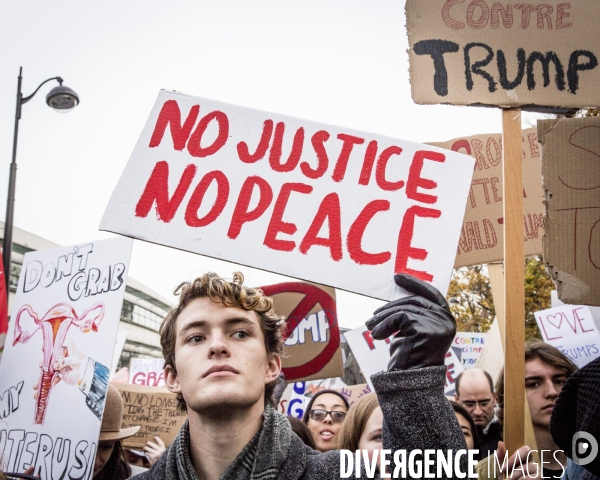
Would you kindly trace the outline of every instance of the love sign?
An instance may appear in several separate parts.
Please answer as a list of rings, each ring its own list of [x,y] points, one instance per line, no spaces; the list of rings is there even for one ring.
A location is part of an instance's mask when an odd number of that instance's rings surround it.
[[[590,308],[586,306],[563,305],[555,308],[535,312],[535,317],[544,341],[559,349],[580,367],[600,356],[600,334],[596,328]]]
[[[596,331],[594,321],[589,307],[581,306],[564,305],[556,308],[535,312],[535,317],[543,337],[546,342]]]
[[[444,293],[448,287],[475,160],[463,154],[370,133],[318,123],[161,90],[132,155],[106,209],[100,228],[133,237],[387,300],[401,296],[403,292],[391,281],[394,273],[405,272],[431,283]]]

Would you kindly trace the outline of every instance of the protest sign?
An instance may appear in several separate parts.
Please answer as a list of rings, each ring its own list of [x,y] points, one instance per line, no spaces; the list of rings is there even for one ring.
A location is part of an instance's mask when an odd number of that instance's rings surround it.
[[[477,361],[485,345],[486,333],[464,332],[457,332],[452,344],[452,347],[461,350],[460,360],[464,369],[467,369],[475,367]]]
[[[575,2],[552,0],[532,4],[506,1],[476,0],[407,0],[406,6],[412,98],[418,104],[493,105],[505,107],[532,106],[565,107],[585,107],[596,104],[600,79],[598,60],[600,56],[600,33],[597,26],[600,21],[600,4],[595,0],[579,0]]]
[[[600,331],[600,307],[589,306],[593,318],[597,329]],[[551,294],[551,308],[559,307],[566,304],[559,299],[558,300],[557,291],[552,289]]]
[[[130,361],[129,374],[130,384],[155,387],[162,387],[165,385],[164,380],[164,358],[131,358]]]
[[[472,156],[476,162],[454,265],[455,268],[501,261],[504,259],[503,215],[502,134],[485,134],[455,139],[445,142],[433,142],[431,145],[464,153]],[[523,196],[524,208],[523,216],[524,234],[524,255],[530,256],[542,253],[542,237],[544,233],[544,211],[541,172],[541,158],[536,129],[532,128],[522,131],[522,153],[524,192]]]
[[[112,364],[110,371],[110,377],[111,381],[116,372],[119,361],[125,344],[127,339],[128,331],[118,331],[115,343],[115,347],[113,353]]]
[[[339,387],[334,387],[322,385],[316,386],[308,382],[297,382],[288,385],[279,403],[278,410],[282,414],[302,419],[311,397],[320,390],[328,389],[340,392],[346,399],[350,406],[363,397],[373,391],[369,384],[363,384]]]
[[[474,164],[469,156],[403,140],[280,115],[171,92],[161,91],[130,159],[105,211],[100,228],[140,239],[267,270],[385,300],[395,299],[404,293],[392,281],[394,271],[408,273],[429,282],[443,292],[447,291]]]
[[[177,410],[176,394],[172,393],[165,388],[110,382],[121,394],[124,405],[122,428],[127,428],[140,425],[140,430],[133,436],[122,441],[125,448],[142,449],[148,440],[155,442],[153,437],[157,435],[164,441],[167,446],[171,444],[187,417],[185,412]]]
[[[544,260],[557,287],[558,296],[564,303],[576,305],[580,304],[600,306],[600,117],[546,120],[538,122],[538,133],[542,148],[543,185],[547,210],[545,235],[543,240]]]
[[[289,282],[279,284],[261,287],[264,293],[273,299],[275,312],[286,318],[285,342],[282,355],[283,372],[287,381],[311,380],[343,376],[343,363],[340,345],[340,334],[335,301],[335,289],[328,287],[306,283]]]
[[[495,319],[487,333],[485,345],[476,362],[475,367],[487,371],[495,382],[498,378],[504,366],[504,348],[501,336],[499,323],[497,319]]]
[[[590,308],[586,306],[566,305],[540,311],[534,313],[536,320],[544,341],[560,350],[581,368],[594,359],[600,357],[600,334],[595,324]]]
[[[7,340],[0,370],[0,457],[5,471],[22,472],[32,465],[34,475],[43,478],[76,478],[88,480],[92,477],[113,352],[121,311],[132,241],[123,237],[79,245],[25,253]]]
[[[366,326],[362,326],[355,329],[345,332],[344,335],[360,367],[362,372],[370,387],[373,388],[371,380],[371,375],[386,371],[389,360],[389,352],[390,338],[383,340],[374,340]],[[447,353],[445,363],[447,367],[447,374],[445,392],[446,396],[454,393],[454,383],[456,378],[464,369],[452,346]]]

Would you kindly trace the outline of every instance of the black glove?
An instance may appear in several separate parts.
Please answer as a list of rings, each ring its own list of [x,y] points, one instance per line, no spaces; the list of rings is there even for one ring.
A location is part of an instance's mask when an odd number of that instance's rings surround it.
[[[395,333],[390,345],[390,360],[388,366],[388,371],[413,369],[445,365],[445,356],[450,347],[456,332],[456,322],[444,297],[436,288],[416,278],[406,274],[396,274],[393,279],[397,285],[415,295],[392,301],[375,311],[375,316],[366,322],[367,328],[372,331],[372,337],[379,340],[383,340]]]

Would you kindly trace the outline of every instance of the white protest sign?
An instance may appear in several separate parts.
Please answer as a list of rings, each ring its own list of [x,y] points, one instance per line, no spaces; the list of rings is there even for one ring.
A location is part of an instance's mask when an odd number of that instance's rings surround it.
[[[110,376],[111,380],[114,375],[115,375],[118,364],[125,344],[127,339],[128,331],[119,331],[115,342],[115,346],[113,354],[112,365],[110,371]]]
[[[468,369],[474,367],[484,347],[487,334],[485,333],[467,332],[457,332],[452,344],[452,347],[460,349],[461,353],[460,360],[464,369]]]
[[[447,292],[474,166],[473,158],[436,147],[199,98],[161,90],[102,219],[100,229],[311,281],[382,299],[396,299],[404,293],[392,282],[393,272],[405,272],[429,282],[443,292]]]
[[[155,387],[164,387],[164,358],[131,358],[130,363],[130,374],[129,379],[131,384]]]
[[[89,480],[92,476],[112,357],[121,311],[132,241],[123,237],[73,246],[25,253],[5,349],[0,370],[0,446],[1,470],[22,473],[30,466],[34,467],[33,475],[46,479],[55,478],[74,478]]]
[[[382,340],[374,340],[366,326],[362,326],[355,329],[345,332],[344,335],[349,345],[370,388],[374,388],[371,381],[371,376],[377,373],[387,371],[389,359],[389,351],[390,339]],[[456,378],[464,369],[460,360],[457,356],[452,347],[447,351],[445,363],[447,368],[445,394],[448,395],[454,392],[454,383]]]
[[[589,307],[596,326],[596,328],[600,330],[600,307],[590,306]],[[565,303],[561,301],[558,297],[557,290],[551,290],[551,309],[560,306],[565,305]]]
[[[560,350],[581,368],[594,359],[600,357],[600,334],[596,327],[590,308],[586,306],[563,305],[558,307],[540,311],[534,313],[536,320],[544,341]]]

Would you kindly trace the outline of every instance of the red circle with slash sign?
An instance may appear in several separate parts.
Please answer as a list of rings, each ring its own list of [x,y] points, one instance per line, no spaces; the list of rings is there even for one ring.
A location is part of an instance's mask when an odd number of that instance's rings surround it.
[[[340,334],[336,310],[335,300],[325,291],[316,286],[307,283],[287,282],[279,284],[261,287],[262,291],[268,296],[285,293],[300,293],[305,295],[287,318],[287,332],[284,332],[284,340],[291,333],[316,305],[320,305],[328,321],[330,337],[328,344],[316,357],[301,365],[282,369],[287,381],[291,381],[313,375],[322,370],[332,359],[340,344]]]

